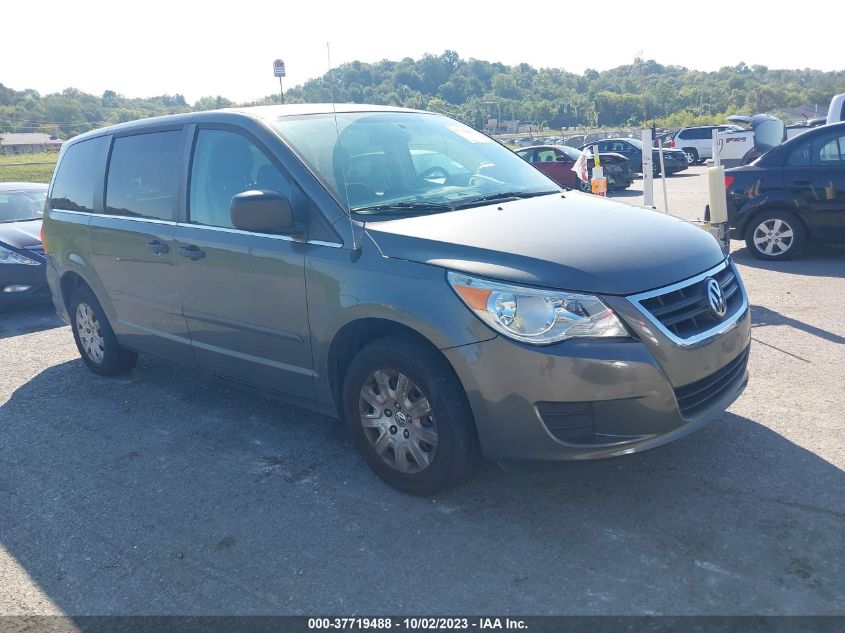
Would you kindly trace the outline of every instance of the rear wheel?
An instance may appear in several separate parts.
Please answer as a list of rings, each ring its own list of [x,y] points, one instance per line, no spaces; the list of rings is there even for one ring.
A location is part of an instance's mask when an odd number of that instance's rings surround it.
[[[124,349],[120,346],[103,310],[93,293],[87,286],[79,286],[72,294],[70,305],[70,314],[73,336],[82,359],[90,370],[100,375],[109,376],[126,372],[136,365],[137,354]]]
[[[800,252],[804,245],[805,239],[805,231],[801,220],[794,214],[785,210],[774,210],[765,212],[753,218],[746,229],[746,245],[755,257],[765,260],[785,260],[791,258]]]
[[[688,164],[691,165],[698,163],[700,158],[698,152],[695,148],[684,148],[683,150],[686,156]]]
[[[472,416],[462,388],[449,367],[436,351],[410,337],[391,336],[374,341],[362,349],[351,362],[344,381],[343,398],[345,420],[353,440],[370,468],[387,483],[407,493],[425,496],[435,494],[459,482],[467,473],[477,454],[477,444]]]

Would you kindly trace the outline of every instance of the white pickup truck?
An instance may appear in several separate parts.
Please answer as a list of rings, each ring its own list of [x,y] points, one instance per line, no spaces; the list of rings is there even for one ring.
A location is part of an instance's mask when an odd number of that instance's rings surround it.
[[[845,120],[845,93],[834,96],[831,101],[827,116],[826,124],[829,124]]]
[[[747,125],[749,129],[735,132],[729,131],[716,133],[716,144],[714,156],[718,155],[719,163],[727,168],[747,164],[766,151],[780,144],[783,140],[794,136],[812,128],[812,126],[785,128],[783,122],[772,116],[762,114],[753,116],[737,115],[727,117],[727,121]],[[833,96],[827,115],[826,124],[836,123],[845,120],[845,93]]]

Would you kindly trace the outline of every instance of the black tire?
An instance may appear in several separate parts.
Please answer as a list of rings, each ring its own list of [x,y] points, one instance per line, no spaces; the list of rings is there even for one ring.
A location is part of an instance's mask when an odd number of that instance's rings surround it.
[[[69,314],[75,342],[83,361],[92,372],[105,376],[111,376],[124,373],[132,369],[137,361],[137,354],[121,347],[118,342],[105,313],[93,292],[86,286],[79,286],[74,291],[71,297]],[[91,346],[87,349],[82,339],[84,335],[87,340],[92,330],[99,334],[102,340],[102,345],[97,345],[98,353],[93,353]],[[80,332],[80,306],[85,306],[82,311],[87,314],[86,309],[93,315],[91,323],[94,327],[83,333]]]
[[[688,164],[692,165],[696,164],[700,162],[700,158],[697,149],[693,148],[683,148],[684,153],[687,155]]]
[[[803,222],[793,213],[787,210],[773,209],[756,215],[750,219],[745,231],[745,241],[750,252],[760,260],[776,261],[790,259],[800,253],[806,243],[806,232]],[[768,241],[762,242],[762,238]],[[766,250],[772,251],[767,254]]]
[[[389,336],[372,342],[359,351],[350,364],[343,384],[343,408],[346,425],[355,445],[371,469],[388,484],[404,492],[420,496],[433,495],[457,484],[467,475],[479,454],[474,422],[463,388],[444,359],[431,347],[408,336]],[[427,430],[435,429],[436,446],[417,441],[415,435],[408,439],[408,432],[421,427],[409,418],[399,430],[399,417],[389,409],[389,401],[379,412],[363,398],[362,392],[379,372],[404,374],[418,389],[415,404],[426,398],[430,408]],[[428,465],[416,472],[403,472],[398,468],[399,460],[393,442],[401,443],[416,442],[417,447],[429,447],[424,452],[433,454]],[[372,416],[378,416],[380,425],[393,419],[389,432],[384,428],[365,428],[362,421],[369,407]],[[403,452],[404,461],[413,461],[414,455],[407,450]],[[388,401],[398,396],[388,393],[384,395]],[[376,451],[375,444],[382,444],[382,454]],[[398,388],[391,382],[389,386],[398,393]],[[371,397],[380,397],[370,391]]]

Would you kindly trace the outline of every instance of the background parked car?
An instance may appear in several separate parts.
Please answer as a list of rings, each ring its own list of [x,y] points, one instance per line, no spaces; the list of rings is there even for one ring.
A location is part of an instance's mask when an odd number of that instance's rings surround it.
[[[681,128],[670,141],[670,147],[683,150],[690,165],[712,158],[712,138],[713,130],[724,131],[743,131],[742,127],[735,125],[699,126]]]
[[[642,141],[632,138],[609,138],[583,146],[579,149],[590,148],[597,144],[600,153],[609,152],[620,154],[628,159],[630,163],[630,168],[632,172],[642,173]],[[688,168],[688,164],[686,156],[683,151],[671,149],[664,149],[664,163],[668,176]],[[652,154],[653,175],[659,175],[660,167],[659,150],[654,148]]]
[[[589,191],[589,183],[581,182],[572,168],[583,151],[568,146],[548,145],[540,145],[519,150],[517,154],[540,170],[561,186]],[[631,172],[628,159],[619,154],[600,152],[599,157],[608,181],[608,188],[613,189],[625,189],[630,186],[635,175]],[[589,176],[592,177],[593,163],[591,159],[588,163]]]
[[[768,260],[788,259],[799,253],[808,239],[845,244],[845,122],[811,129],[775,147],[751,164],[726,170],[725,179],[729,218],[733,237],[745,240],[750,251],[758,258]]]
[[[46,279],[44,253],[40,237],[43,211],[47,192],[47,185],[35,183],[0,183],[0,305],[8,303],[50,297]]]

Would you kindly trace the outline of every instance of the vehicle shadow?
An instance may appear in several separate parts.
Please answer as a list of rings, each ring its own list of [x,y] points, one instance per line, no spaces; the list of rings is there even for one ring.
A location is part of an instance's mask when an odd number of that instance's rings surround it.
[[[811,325],[796,319],[788,317],[776,311],[764,306],[756,305],[750,305],[751,311],[752,327],[756,328],[759,327],[785,325],[794,328],[836,344],[845,345],[845,337]]]
[[[487,463],[471,481],[452,492],[428,500],[404,495],[383,484],[367,470],[334,420],[237,390],[162,361],[143,357],[139,367],[123,379],[105,379],[89,374],[78,360],[50,367],[16,390],[0,409],[0,560],[11,560],[25,572],[13,592],[20,596],[44,595],[44,602],[69,615],[380,613],[430,614],[455,613],[608,614],[841,613],[845,608],[845,575],[841,553],[845,475],[839,468],[759,422],[730,413],[679,442],[642,454],[604,461],[501,468]]]
[[[641,190],[627,189],[622,190],[616,190],[608,191],[608,198],[614,198],[621,197],[619,198],[632,197],[641,197],[643,194]]]
[[[792,260],[780,261],[767,261],[756,258],[742,242],[733,239],[731,256],[736,262],[748,267],[786,274],[809,276],[838,277],[845,277],[845,248],[836,245],[820,244],[808,244],[802,253]]]
[[[66,324],[56,315],[54,305],[48,300],[42,302],[23,304],[15,306],[0,306],[0,339],[61,327]]]

